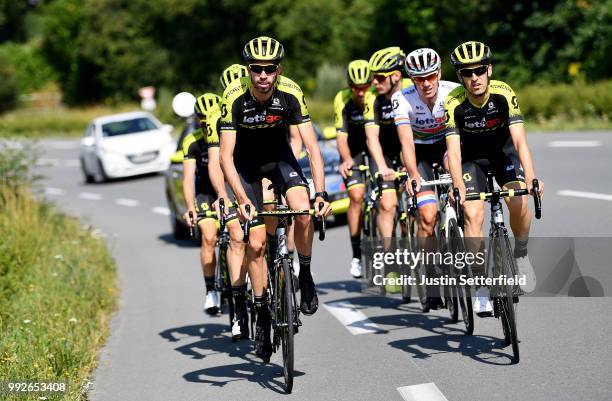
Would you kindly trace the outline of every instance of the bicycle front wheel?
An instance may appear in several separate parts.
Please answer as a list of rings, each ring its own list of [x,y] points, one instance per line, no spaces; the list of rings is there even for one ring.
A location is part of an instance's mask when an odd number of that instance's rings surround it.
[[[453,299],[455,318],[457,322],[458,318],[458,312],[461,311],[462,318],[465,326],[467,335],[472,335],[474,330],[474,319],[472,305],[471,291],[469,285],[460,285],[457,279],[457,284],[452,288],[453,294]],[[462,234],[455,219],[451,219],[449,222],[449,244],[450,249],[453,254],[462,253],[464,254],[466,250]],[[451,276],[457,278],[456,270],[455,266],[451,266],[452,271]],[[469,275],[469,266],[465,266],[464,274]]]
[[[504,342],[506,346],[511,345],[513,357],[511,361],[515,364],[519,362],[520,358],[516,319],[516,311],[514,305],[514,290],[513,286],[506,284],[497,286],[497,301],[500,318],[504,335]],[[516,273],[516,267],[508,237],[505,233],[500,230],[494,240],[496,242],[495,251],[496,266],[500,275],[504,275],[507,277],[513,277]]]
[[[282,323],[279,327],[281,334],[281,340],[283,360],[283,372],[285,383],[285,388],[287,393],[291,393],[293,385],[294,365],[294,335],[295,309],[293,293],[293,279],[288,259],[283,259],[282,264],[282,269],[279,269],[279,288],[277,289],[279,297],[280,308]]]

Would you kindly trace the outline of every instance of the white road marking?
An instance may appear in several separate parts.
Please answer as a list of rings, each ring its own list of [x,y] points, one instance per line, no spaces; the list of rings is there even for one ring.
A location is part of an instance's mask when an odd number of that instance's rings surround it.
[[[44,190],[44,194],[49,195],[62,195],[65,193],[63,189],[51,187],[46,187]]]
[[[79,198],[81,199],[90,200],[100,200],[102,199],[102,195],[101,194],[85,192],[83,192],[79,194]]]
[[[400,387],[397,390],[405,401],[448,401],[446,397],[442,393],[434,383],[425,383],[423,384]]]
[[[562,196],[575,197],[591,199],[602,200],[612,201],[612,195],[588,192],[569,190],[561,190],[556,193]]]
[[[80,161],[77,159],[69,159],[64,161],[64,165],[68,167],[79,167],[80,165]]]
[[[57,141],[53,141],[47,144],[47,146],[53,149],[61,150],[70,149],[74,149],[78,148],[78,142],[69,142]]]
[[[152,212],[163,215],[168,216],[170,215],[170,211],[167,207],[163,207],[159,206],[157,207],[153,207],[151,210]]]
[[[36,166],[39,167],[54,167],[59,165],[60,163],[58,159],[40,158],[36,161]]]
[[[115,200],[115,203],[118,205],[130,207],[135,207],[140,205],[140,203],[138,200],[123,198],[119,198]]]
[[[573,141],[567,140],[565,141],[552,141],[548,143],[548,147],[567,147],[571,148],[586,147],[596,147],[601,146],[601,141],[591,140],[575,140]]]
[[[324,305],[327,310],[347,328],[351,334],[355,335],[376,333],[383,331],[381,328],[369,320],[365,314],[358,310],[354,305],[347,301],[336,301],[338,302],[325,303]]]

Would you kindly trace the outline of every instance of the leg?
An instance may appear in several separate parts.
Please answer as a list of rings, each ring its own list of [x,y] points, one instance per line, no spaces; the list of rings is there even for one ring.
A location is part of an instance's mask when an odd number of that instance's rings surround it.
[[[347,211],[347,218],[352,250],[352,258],[350,272],[353,277],[358,278],[362,276],[361,254],[362,206],[364,200],[365,190],[364,184],[358,184],[349,188],[348,192],[350,201],[348,210]]]

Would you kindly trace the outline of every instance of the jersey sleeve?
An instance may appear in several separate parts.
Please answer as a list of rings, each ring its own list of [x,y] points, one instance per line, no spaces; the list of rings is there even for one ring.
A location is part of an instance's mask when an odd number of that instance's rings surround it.
[[[289,119],[288,121],[290,125],[297,125],[311,121],[306,104],[305,97],[299,85],[288,78],[281,76],[277,84],[279,89],[288,94],[287,109]]]
[[[410,114],[412,112],[412,108],[410,104],[405,97],[401,91],[393,94],[392,99],[392,103],[394,119],[395,125],[398,126],[411,123]]]
[[[185,161],[197,161],[199,154],[199,147],[196,140],[196,135],[194,134],[198,131],[192,133],[185,137],[182,144],[182,149]]]
[[[220,116],[219,132],[222,131],[236,131],[236,124],[239,104],[238,100],[243,92],[244,92],[243,87],[242,79],[232,82],[226,89],[223,94],[221,103],[219,106],[221,115]]]
[[[219,147],[219,132],[221,116],[221,110],[218,108],[216,108],[211,111],[209,116],[207,117],[206,126],[206,140],[207,148],[215,147]]]
[[[346,105],[344,91],[339,91],[334,100],[334,107],[335,127],[338,134],[348,134],[348,120],[345,114]]]
[[[503,95],[508,104],[508,124],[510,125],[524,122],[522,114],[518,103],[517,98],[515,93],[510,86],[505,83],[500,81],[492,82],[492,87],[494,87],[499,94]]]
[[[364,103],[364,126],[368,127],[369,126],[378,126],[379,123],[375,116],[376,94],[372,92],[368,91],[365,96]]]
[[[457,124],[455,117],[455,109],[459,106],[461,102],[458,98],[459,94],[462,89],[460,86],[456,89],[451,91],[446,98],[445,103],[445,121],[444,128],[442,131],[445,136],[458,135]]]

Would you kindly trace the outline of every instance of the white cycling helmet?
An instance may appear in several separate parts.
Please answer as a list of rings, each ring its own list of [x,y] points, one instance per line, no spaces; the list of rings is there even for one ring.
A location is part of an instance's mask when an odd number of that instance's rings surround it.
[[[405,69],[409,76],[425,76],[435,72],[440,68],[441,63],[441,59],[439,55],[435,50],[428,48],[420,48],[409,53],[406,58]]]

